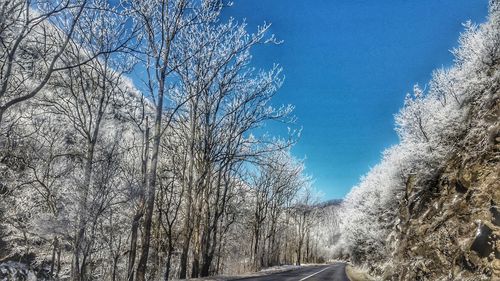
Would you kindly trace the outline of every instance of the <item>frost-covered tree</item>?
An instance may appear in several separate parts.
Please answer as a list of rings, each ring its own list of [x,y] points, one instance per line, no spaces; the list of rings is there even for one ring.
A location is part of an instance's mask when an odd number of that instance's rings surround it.
[[[235,273],[285,263],[311,261],[317,256],[316,213],[314,203],[299,196],[298,191],[308,186],[310,178],[303,174],[304,164],[291,155],[290,147],[297,139],[294,131],[285,139],[262,134],[264,125],[271,121],[292,122],[292,106],[272,107],[272,100],[282,84],[282,69],[276,65],[269,69],[257,70],[252,67],[252,48],[258,44],[279,43],[272,35],[267,35],[270,25],[265,24],[250,34],[247,26],[232,19],[222,20],[221,12],[228,3],[221,1],[162,0],[122,1],[89,0],[85,1],[1,1],[1,71],[0,114],[5,113],[0,125],[0,194],[2,201],[0,208],[0,262],[17,260],[47,278],[79,280],[153,280],[205,276],[230,272]],[[132,71],[144,83],[134,85],[127,76]]]
[[[473,134],[476,140],[488,140],[496,129],[492,127],[485,128],[485,122],[476,120],[489,120],[493,118],[487,114],[498,98],[498,92],[500,47],[500,11],[498,1],[491,1],[488,21],[480,25],[467,22],[465,28],[459,39],[459,46],[452,51],[455,57],[455,64],[448,68],[439,69],[434,72],[426,90],[416,85],[412,95],[408,94],[403,107],[395,116],[396,130],[400,139],[400,143],[386,150],[379,164],[372,168],[349,193],[340,208],[340,221],[341,237],[333,246],[337,255],[347,257],[358,263],[369,263],[392,256],[404,239],[408,222],[414,212],[420,208],[433,196],[437,193],[435,179],[451,156],[457,153],[458,146],[466,134]],[[482,151],[468,151],[472,157]],[[481,147],[488,147],[483,142]],[[475,119],[471,116],[482,117]]]
[[[116,46],[106,49],[99,49],[95,43],[96,49],[89,49],[81,46],[77,34],[78,28],[85,24],[83,19],[88,11],[94,10],[104,2],[100,1],[81,0],[31,1],[17,0],[13,1],[1,1],[0,8],[0,122],[4,127],[5,113],[11,108],[34,97],[47,85],[53,74],[87,63],[102,54],[110,54],[123,46]],[[67,53],[68,49],[78,52],[79,60],[75,61]],[[88,24],[90,19],[86,19]]]

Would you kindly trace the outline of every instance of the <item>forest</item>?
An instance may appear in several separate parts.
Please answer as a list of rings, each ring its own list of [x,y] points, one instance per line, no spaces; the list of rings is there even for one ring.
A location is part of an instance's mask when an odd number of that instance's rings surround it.
[[[252,55],[257,46],[282,44],[270,31],[271,24],[265,22],[253,30],[244,22],[226,16],[224,12],[232,3],[219,0],[0,0],[0,267],[30,272],[40,280],[166,280],[240,274],[282,265],[344,261],[364,267],[383,280],[483,280],[500,273],[498,238],[474,239],[485,233],[500,235],[498,223],[500,124],[500,2],[491,0],[487,21],[481,24],[467,22],[454,50],[454,65],[435,70],[427,86],[416,85],[394,118],[399,143],[383,151],[380,163],[372,168],[343,200],[324,201],[314,186],[314,179],[305,170],[305,159],[296,158],[291,151],[301,136],[292,105],[276,105],[275,98],[284,82],[283,68],[277,64],[267,69],[255,68]],[[282,135],[268,133],[269,123],[288,131]]]
[[[311,178],[305,174],[303,161],[292,156],[290,151],[300,132],[291,128],[286,136],[273,136],[262,132],[266,123],[275,122],[293,127],[293,105],[271,106],[271,100],[281,86],[283,78],[280,66],[276,65],[270,69],[255,69],[251,63],[253,46],[280,43],[267,31],[270,25],[265,23],[250,33],[245,23],[222,18],[221,13],[229,4],[222,1],[166,0],[122,1],[88,0],[34,1],[0,1],[0,196],[0,261],[35,269],[39,278],[83,280],[162,280],[244,272],[281,264],[299,264],[323,259],[318,240],[311,231],[320,216],[314,206],[319,200],[311,185]],[[142,83],[133,83],[131,76]]]

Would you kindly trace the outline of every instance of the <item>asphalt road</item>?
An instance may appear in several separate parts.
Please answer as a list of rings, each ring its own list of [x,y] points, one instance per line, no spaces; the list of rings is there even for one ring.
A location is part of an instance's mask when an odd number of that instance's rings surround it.
[[[276,273],[264,276],[243,278],[236,280],[249,281],[349,281],[349,280],[345,272],[345,264],[341,263],[334,263],[336,264],[325,265],[311,266],[300,268],[294,270],[278,273]]]

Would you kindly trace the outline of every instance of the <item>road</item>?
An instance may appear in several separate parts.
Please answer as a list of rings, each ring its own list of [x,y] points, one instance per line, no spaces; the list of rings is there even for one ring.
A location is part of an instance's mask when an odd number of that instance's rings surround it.
[[[248,281],[349,281],[349,280],[345,272],[345,264],[341,263],[337,263],[328,265],[309,266],[289,271],[267,275],[266,276],[252,277],[237,279],[235,280]]]

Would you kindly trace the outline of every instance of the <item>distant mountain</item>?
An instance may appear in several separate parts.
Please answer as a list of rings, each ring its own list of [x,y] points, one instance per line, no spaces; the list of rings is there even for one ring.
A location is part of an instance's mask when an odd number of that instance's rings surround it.
[[[323,202],[321,202],[316,206],[319,208],[323,208],[331,206],[340,206],[340,204],[344,201],[341,199],[331,199]]]

